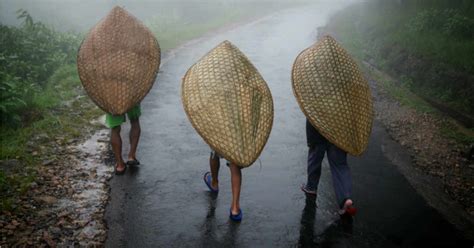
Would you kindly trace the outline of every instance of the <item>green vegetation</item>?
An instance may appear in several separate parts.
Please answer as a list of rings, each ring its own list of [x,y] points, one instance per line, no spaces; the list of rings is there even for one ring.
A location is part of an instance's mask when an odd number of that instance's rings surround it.
[[[436,115],[440,113],[428,103],[410,90],[408,86],[411,82],[407,79],[401,79],[401,83],[397,83],[397,81],[386,74],[376,69],[370,69],[365,66],[363,66],[364,73],[369,75],[373,79],[396,100],[403,105],[416,110],[421,113],[424,113]],[[474,128],[469,129],[462,126],[455,121],[450,119],[445,119],[440,124],[440,131],[442,135],[456,141],[461,144],[469,145],[474,143]],[[403,80],[408,80],[408,84]]]
[[[473,80],[474,68],[474,60],[472,56],[474,52],[474,2],[458,0],[454,1],[440,0],[431,1],[419,0],[405,0],[399,1],[375,0],[370,2],[359,3],[336,14],[331,20],[329,29],[335,32],[344,45],[359,59],[367,61],[403,82],[403,86],[420,96],[427,97],[461,112],[474,115],[474,84]]]
[[[20,10],[18,14],[23,23],[20,27],[13,27],[0,25],[0,31],[2,35],[0,39],[0,88],[1,92],[0,107],[1,124],[0,129],[0,159],[5,167],[0,170],[0,189],[2,193],[0,200],[0,210],[14,208],[13,201],[14,197],[25,193],[36,174],[34,165],[46,157],[38,153],[53,154],[47,146],[59,135],[65,140],[79,137],[85,125],[94,116],[101,114],[86,97],[75,100],[79,96],[84,96],[84,92],[80,84],[75,64],[76,53],[82,37],[78,34],[57,32],[39,22],[35,22],[27,12]],[[35,141],[42,134],[45,138]],[[76,113],[70,112],[72,108]],[[43,151],[40,147],[45,147]]]
[[[24,20],[21,27],[9,27],[0,24],[0,31],[2,35],[0,39],[0,66],[2,69],[0,72],[0,87],[2,94],[0,101],[0,110],[2,126],[6,126],[14,128],[27,125],[41,116],[42,112],[46,111],[49,106],[44,104],[44,92],[50,93],[48,82],[49,77],[63,64],[73,64],[75,60],[76,52],[78,45],[80,41],[80,37],[74,34],[56,32],[39,22],[34,22],[30,15],[25,11],[19,10],[19,18]],[[53,102],[55,94],[50,94]]]
[[[0,106],[1,123],[0,128],[0,189],[2,193],[0,199],[0,210],[15,210],[14,199],[28,190],[30,185],[35,179],[37,166],[45,160],[56,159],[57,147],[64,147],[93,129],[88,122],[104,113],[94,105],[86,95],[80,83],[76,67],[76,54],[84,34],[57,31],[41,22],[35,21],[28,12],[21,10],[16,13],[23,24],[19,26],[11,26],[0,24],[0,86],[1,93]],[[155,33],[163,51],[173,48],[185,41],[199,36],[206,32],[226,24],[293,5],[277,1],[270,4],[256,4],[249,2],[237,5],[233,2],[221,2],[213,1],[204,4],[197,1],[192,1],[187,4],[169,4],[163,9],[157,8],[149,11],[156,12],[144,22]],[[61,27],[57,30],[68,30],[68,27]],[[66,24],[72,20],[65,20]]]
[[[458,142],[462,144],[470,145],[474,143],[474,130],[473,128],[469,129],[465,129],[464,127],[460,127],[458,123],[452,122],[443,122],[440,131],[442,135]]]
[[[378,82],[391,96],[403,105],[407,106],[416,110],[423,113],[435,113],[436,111],[432,106],[418,96],[411,92],[409,88],[406,83],[397,84],[395,80],[391,78],[387,75],[382,72],[378,71],[377,69],[369,71],[367,68],[363,67],[366,74],[370,74],[372,78]]]

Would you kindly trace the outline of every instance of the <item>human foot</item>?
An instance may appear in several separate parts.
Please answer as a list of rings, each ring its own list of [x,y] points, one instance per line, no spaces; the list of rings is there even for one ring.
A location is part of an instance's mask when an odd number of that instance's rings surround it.
[[[118,175],[123,175],[125,173],[126,169],[126,165],[123,163],[118,163],[120,164],[116,164],[115,167],[115,174]]]
[[[352,200],[351,199],[347,199],[344,203],[344,206],[339,210],[339,214],[342,215],[351,216],[355,216],[357,211],[357,209],[352,205],[354,205]]]
[[[240,208],[237,210],[233,210],[231,207],[230,212],[229,218],[233,221],[238,222],[240,222],[242,220],[243,214],[241,209]]]
[[[305,193],[307,194],[316,196],[317,195],[317,191],[316,190],[312,190],[308,189],[306,185],[304,184],[301,185],[301,190]]]
[[[204,175],[204,179],[203,177],[205,183],[208,187],[211,192],[216,193],[219,191],[217,184],[216,182],[215,185],[213,185],[211,173],[210,172],[206,172]]]

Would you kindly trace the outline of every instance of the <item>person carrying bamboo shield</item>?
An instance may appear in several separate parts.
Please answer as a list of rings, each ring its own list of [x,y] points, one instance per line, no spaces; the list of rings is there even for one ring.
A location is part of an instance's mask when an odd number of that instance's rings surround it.
[[[122,155],[122,142],[120,134],[121,125],[125,120],[125,112],[131,121],[130,140],[130,148],[127,165],[138,165],[139,163],[135,156],[141,131],[139,120],[141,114],[140,103],[152,87],[155,81],[160,66],[160,48],[158,42],[148,28],[121,7],[114,7],[109,14],[92,28],[83,41],[79,50],[77,60],[78,72],[82,83],[87,93],[94,102],[107,113],[106,118],[106,124],[111,130],[111,142],[116,161],[115,174],[124,174],[126,167]]]
[[[307,118],[306,123],[307,142],[309,147],[307,166],[307,182],[300,188],[307,194],[316,195],[321,173],[322,158],[327,154],[337,201],[340,208],[339,213],[343,215],[355,215],[356,211],[352,197],[352,179],[350,169],[347,162],[347,153],[354,155],[361,155],[367,147],[372,126],[373,116],[372,100],[369,86],[367,81],[363,76],[354,60],[350,56],[331,36],[325,36],[318,42],[299,54],[294,63],[292,73],[292,81],[293,91],[301,109]]]
[[[204,173],[204,181],[211,192],[215,193],[219,192],[218,176],[220,164],[219,159],[223,158],[227,160],[231,173],[232,195],[233,193],[229,216],[232,221],[241,221],[243,215],[240,206],[240,192],[242,179],[241,169],[252,165],[259,156],[269,136],[273,122],[273,101],[269,88],[257,70],[240,50],[228,41],[224,41],[208,53],[189,69],[183,79],[182,88],[182,100],[185,111],[192,125],[198,133],[211,148],[210,165],[210,172]]]

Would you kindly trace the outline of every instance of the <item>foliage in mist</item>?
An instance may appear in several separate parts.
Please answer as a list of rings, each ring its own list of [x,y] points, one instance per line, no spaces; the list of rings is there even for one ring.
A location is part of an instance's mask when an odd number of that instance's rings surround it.
[[[448,37],[456,37],[462,39],[467,39],[474,38],[474,20],[462,14],[460,10],[454,9],[446,9],[442,10],[436,9],[430,9],[428,10],[424,10],[415,15],[408,23],[408,28],[413,32],[438,32]]]
[[[2,124],[16,126],[20,124],[23,119],[22,113],[34,111],[40,111],[42,106],[39,106],[35,101],[37,95],[45,90],[48,79],[61,65],[74,63],[76,58],[77,48],[80,42],[80,38],[77,34],[58,32],[53,30],[40,22],[35,22],[31,16],[25,10],[18,10],[18,18],[22,20],[22,25],[19,27],[5,26],[0,24],[0,32],[2,35],[0,38],[0,69],[0,88],[2,96],[0,100],[0,111]]]
[[[474,2],[463,0],[375,0],[354,5],[350,8],[338,13],[333,17],[332,22],[337,33],[343,36],[344,43],[359,57],[374,64],[400,79],[403,85],[418,94],[446,104],[459,111],[474,114],[474,84],[472,80],[474,73],[474,61],[472,55],[474,51]]]

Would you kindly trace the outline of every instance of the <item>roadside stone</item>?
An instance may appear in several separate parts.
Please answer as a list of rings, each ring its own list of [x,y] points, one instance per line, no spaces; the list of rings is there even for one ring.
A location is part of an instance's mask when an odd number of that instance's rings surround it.
[[[42,162],[42,166],[47,166],[53,164],[54,160],[45,160]]]
[[[107,135],[107,129],[95,134],[90,141],[86,142],[88,147],[79,144],[60,147],[56,145],[56,139],[42,144],[46,147],[40,149],[35,145],[34,151],[40,162],[38,166],[36,181],[29,184],[30,188],[24,195],[17,198],[12,205],[17,208],[13,213],[8,211],[0,212],[0,247],[43,247],[47,246],[54,247],[72,247],[82,244],[87,247],[94,246],[103,246],[106,236],[106,228],[103,218],[105,206],[108,198],[106,180],[110,178],[113,172],[113,167],[102,168],[103,159],[109,146],[96,140]],[[0,161],[0,169],[10,170],[15,172],[23,167],[22,162],[18,159]],[[86,164],[82,158],[83,154],[88,158]],[[67,140],[67,144],[76,142]],[[74,196],[82,196],[75,200]],[[66,139],[60,139],[65,143]],[[36,143],[35,137],[32,142]]]
[[[37,136],[33,139],[40,142],[44,142],[48,140],[49,140],[50,137],[45,133],[40,133],[42,134],[35,135]]]
[[[39,202],[50,205],[55,204],[57,202],[57,198],[56,198],[52,196],[38,196],[40,197],[35,197],[34,199]]]
[[[50,237],[49,233],[45,231],[43,235],[43,240],[51,247],[56,247],[56,241],[55,243],[51,237]]]
[[[16,226],[12,224],[8,224],[10,225],[6,225],[5,228],[5,229],[12,230],[16,229]]]
[[[60,228],[56,227],[51,227],[49,230],[52,235],[57,236],[61,235],[61,233],[62,233]]]
[[[448,119],[438,115],[427,113],[422,113],[414,109],[402,104],[391,96],[379,83],[374,80],[370,80],[370,84],[374,97],[374,103],[375,117],[384,125],[391,137],[408,150],[413,163],[416,168],[425,173],[441,178],[445,187],[446,193],[451,197],[456,200],[469,212],[471,207],[474,206],[474,200],[470,186],[472,181],[474,165],[469,160],[473,153],[472,149],[467,148],[453,139],[447,137],[442,134],[442,127],[449,123]],[[376,69],[372,70],[387,80],[394,81]]]
[[[38,187],[38,184],[36,182],[32,182],[30,185],[30,188],[34,189]]]
[[[20,161],[17,159],[11,159],[7,160],[2,160],[0,163],[0,170],[1,170],[7,173],[11,173],[13,171],[18,170],[21,165]]]
[[[93,239],[99,232],[91,225],[87,225],[89,226],[84,227],[79,236],[80,237],[84,239]]]

